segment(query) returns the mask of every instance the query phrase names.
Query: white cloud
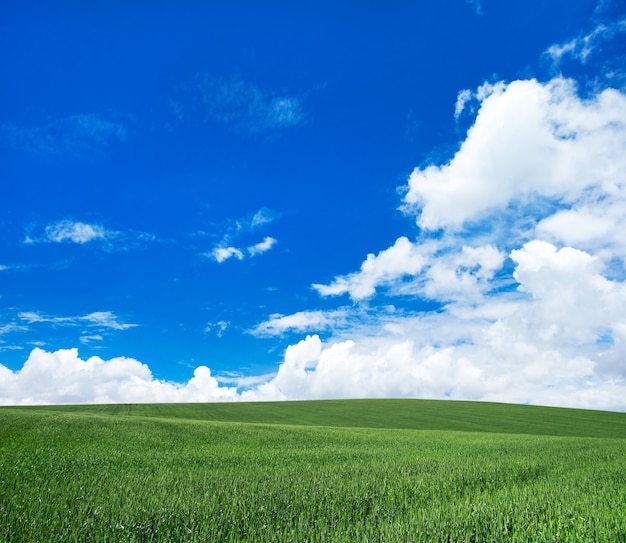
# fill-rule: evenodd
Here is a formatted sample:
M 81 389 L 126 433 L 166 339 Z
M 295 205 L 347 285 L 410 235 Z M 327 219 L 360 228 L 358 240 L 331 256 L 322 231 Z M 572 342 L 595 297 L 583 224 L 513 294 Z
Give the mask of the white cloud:
M 480 328 L 482 344 L 463 343 L 437 347 L 421 344 L 415 333 L 414 324 L 422 324 L 427 328 L 436 323 L 420 322 L 415 323 L 402 322 L 402 334 L 357 339 L 324 344 L 318 336 L 310 336 L 289 348 L 276 376 L 264 384 L 242 393 L 243 400 L 281 400 L 366 397 L 401 397 L 444 398 L 525 403 L 608 409 L 626 409 L 623 399 L 626 392 L 626 384 L 622 378 L 605 377 L 594 375 L 594 362 L 583 356 L 565 357 L 561 352 L 541 349 L 500 322 Z
M 0 335 L 2 335 L 18 331 L 26 331 L 27 327 L 23 325 L 18 324 L 14 322 L 13 322 L 1 325 L 0 326 Z
M 84 335 L 80 337 L 80 342 L 84 344 L 87 344 L 96 341 L 102 341 L 104 337 L 98 334 L 93 334 L 95 335 Z
M 234 221 L 236 233 L 244 233 L 253 231 L 270 223 L 277 219 L 278 215 L 279 214 L 267 208 L 263 207 L 254 213 L 238 220 Z
M 474 96 L 471 90 L 466 89 L 459 92 L 457 96 L 457 100 L 455 106 L 455 119 L 458 119 L 464 110 L 467 104 Z
M 476 120 L 459 150 L 448 164 L 415 169 L 409 178 L 408 189 L 404 199 L 407 212 L 416 214 L 418 226 L 428 230 L 459 229 L 469 221 L 483 219 L 494 211 L 505 210 L 511 204 L 527 203 L 539 197 L 572 203 L 583 196 L 591 187 L 606 194 L 623 191 L 623 173 L 626 167 L 626 96 L 613 89 L 607 89 L 586 101 L 577 96 L 574 81 L 558 78 L 544 84 L 531 80 L 482 87 L 479 91 L 484 95 Z
M 250 256 L 255 256 L 264 253 L 268 251 L 276 244 L 277 240 L 269 236 L 264 238 L 264 240 L 260 242 L 249 247 L 247 250 Z
M 559 211 L 541 220 L 537 225 L 536 232 L 538 237 L 556 243 L 577 247 L 581 249 L 594 252 L 598 256 L 608 261 L 612 258 L 619 258 L 626 264 L 626 236 L 622 235 L 626 228 L 626 191 L 622 188 L 619 195 L 616 191 L 612 198 L 599 197 L 595 202 L 586 202 L 582 199 L 570 208 Z
M 590 33 L 583 35 L 577 37 L 560 44 L 555 44 L 551 46 L 546 50 L 545 55 L 549 57 L 555 65 L 559 65 L 566 56 L 578 60 L 584 64 L 600 45 L 603 42 L 612 39 L 617 34 L 626 32 L 626 18 L 606 24 L 598 24 Z
M 252 330 L 253 335 L 280 335 L 288 331 L 306 332 L 313 330 L 320 330 L 326 328 L 337 319 L 337 311 L 330 315 L 326 312 L 320 311 L 303 311 L 289 315 L 273 314 L 268 320 L 261 323 Z
M 77 321 L 85 322 L 93 326 L 101 328 L 108 328 L 118 330 L 124 330 L 138 326 L 137 324 L 123 323 L 119 322 L 117 316 L 111 312 L 105 311 L 107 312 L 94 312 L 84 316 L 77 317 Z
M 236 388 L 221 386 L 206 366 L 197 367 L 192 378 L 184 384 L 162 381 L 154 378 L 148 366 L 136 360 L 122 357 L 105 360 L 95 356 L 83 361 L 75 348 L 50 352 L 35 348 L 20 371 L 12 371 L 0 364 L 0 405 L 15 405 L 73 403 L 184 402 L 200 402 L 230 400 L 238 398 Z
M 245 257 L 243 250 L 233 246 L 224 247 L 220 246 L 213 249 L 209 254 L 216 262 L 221 263 L 231 258 L 234 258 L 238 260 L 243 260 Z M 277 240 L 269 236 L 264 238 L 264 240 L 256 244 L 249 246 L 246 250 L 250 257 L 258 256 L 270 250 L 277 242 Z
M 71 241 L 75 243 L 82 244 L 95 240 L 100 240 L 112 234 L 99 225 L 93 225 L 81 222 L 76 222 L 64 220 L 46 226 L 45 231 L 45 236 L 48 241 L 55 242 Z
M 107 311 L 102 312 L 94 312 L 86 315 L 65 317 L 44 315 L 36 312 L 20 312 L 18 316 L 20 320 L 28 324 L 39 323 L 48 323 L 56 325 L 62 325 L 77 326 L 84 325 L 101 329 L 124 330 L 138 326 L 140 325 L 120 322 L 118 317 L 114 313 Z
M 243 260 L 244 256 L 241 250 L 235 247 L 215 247 L 211 253 L 211 255 L 219 264 L 231 258 L 235 258 L 239 260 Z
M 517 265 L 514 274 L 522 291 L 531 294 L 533 299 L 533 315 L 528 315 L 527 326 L 534 326 L 555 345 L 574 341 L 577 349 L 582 350 L 586 344 L 595 342 L 603 336 L 612 335 L 614 327 L 626 323 L 626 283 L 606 279 L 602 274 L 602 263 L 584 251 L 568 247 L 557 250 L 551 243 L 535 240 L 524 245 L 521 249 L 512 251 L 511 257 Z
M 415 275 L 420 272 L 426 263 L 427 259 L 428 248 L 411 243 L 405 236 L 397 239 L 393 246 L 380 252 L 378 255 L 368 254 L 366 260 L 362 263 L 360 271 L 344 276 L 337 277 L 330 285 L 314 284 L 313 288 L 324 296 L 332 296 L 348 293 L 352 299 L 357 300 L 369 297 L 373 295 L 377 286 L 391 284 L 400 278 L 409 275 Z
M 393 246 L 381 252 L 376 256 L 370 254 L 362 264 L 360 272 L 338 277 L 329 285 L 314 284 L 313 288 L 322 296 L 332 296 L 348 293 L 353 300 L 363 300 L 374 295 L 378 287 L 388 287 L 388 293 L 406 295 L 410 294 L 432 299 L 447 300 L 461 296 L 468 299 L 476 298 L 490 288 L 490 281 L 503 264 L 505 255 L 494 246 L 488 245 L 475 247 L 465 246 L 459 248 L 447 246 L 447 241 L 430 241 L 411 243 L 406 237 L 400 237 Z
M 277 376 L 258 388 L 244 393 L 244 399 L 282 399 L 372 397 L 421 397 L 513 402 L 606 409 L 626 410 L 626 368 L 623 363 L 626 347 L 626 291 L 624 284 L 602 277 L 593 258 L 580 251 L 555 248 L 544 242 L 531 242 L 511 255 L 517 264 L 515 272 L 525 296 L 512 293 L 486 298 L 478 305 L 452 303 L 441 312 L 389 319 L 374 336 L 356 327 L 342 333 L 352 339 L 321 341 L 316 335 L 288 348 Z
M 216 322 L 207 324 L 204 329 L 204 333 L 215 333 L 218 337 L 222 337 L 227 328 L 230 326 L 230 323 L 224 320 Z
M 156 237 L 150 233 L 131 231 L 126 233 L 108 229 L 101 225 L 67 219 L 63 219 L 46 225 L 42 230 L 40 226 L 31 227 L 30 231 L 35 230 L 35 234 L 29 233 L 24 240 L 26 244 L 49 243 L 74 243 L 79 245 L 96 244 L 102 249 L 108 251 L 122 250 L 121 251 L 142 247 L 147 243 L 158 241 Z
M 0 341 L 0 351 L 14 351 L 23 350 L 23 347 L 20 345 L 7 345 Z
M 275 238 L 267 236 L 260 242 L 250 245 L 245 249 L 232 245 L 233 241 L 242 236 L 250 233 L 276 220 L 277 214 L 266 208 L 262 208 L 253 214 L 242 219 L 232 221 L 227 233 L 223 237 L 221 241 L 211 252 L 203 254 L 220 263 L 232 258 L 239 260 L 243 260 L 246 254 L 251 257 L 257 256 L 270 250 L 277 242 Z
M 416 292 L 427 298 L 445 301 L 452 299 L 474 300 L 479 299 L 485 291 L 491 288 L 490 281 L 503 264 L 505 255 L 492 245 L 475 247 L 463 246 L 459 252 L 454 252 L 434 257 L 430 260 L 423 284 L 418 283 L 421 288 Z
M 626 95 L 611 88 L 582 99 L 571 81 L 558 78 L 543 84 L 535 80 L 482 85 L 472 96 L 461 93 L 457 101 L 457 117 L 470 99 L 478 102 L 476 121 L 450 163 L 415 169 L 408 180 L 404 211 L 414 214 L 421 229 L 414 243 L 403 237 L 377 256 L 369 255 L 358 272 L 336 278 L 330 285 L 313 285 L 322 296 L 348 294 L 354 299 L 369 298 L 383 285 L 388 295 L 405 294 L 441 302 L 440 311 L 382 320 L 379 335 L 354 325 L 324 343 L 314 335 L 289 349 L 276 378 L 256 390 L 245 392 L 248 398 L 399 396 L 469 399 L 626 410 L 626 269 L 626 243 L 622 234 L 626 215 Z

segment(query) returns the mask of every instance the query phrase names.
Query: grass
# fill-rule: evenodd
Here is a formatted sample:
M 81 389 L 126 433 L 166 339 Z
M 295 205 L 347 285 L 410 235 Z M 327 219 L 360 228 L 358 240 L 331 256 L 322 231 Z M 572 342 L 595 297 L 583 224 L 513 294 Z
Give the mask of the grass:
M 621 413 L 493 403 L 425 400 L 380 399 L 376 400 L 347 400 L 247 403 L 184 404 L 126 404 L 83 406 L 58 406 L 42 408 L 53 412 L 60 412 L 107 415 L 122 415 L 191 420 L 310 426 L 353 427 L 389 429 L 433 430 L 508 433 L 589 437 L 626 437 L 626 415 Z
M 447 541 L 591 541 L 626 542 L 626 414 L 458 402 L 431 402 L 404 400 L 366 400 L 259 404 L 72 406 L 0 409 L 0 541 L 340 541 L 442 542 Z

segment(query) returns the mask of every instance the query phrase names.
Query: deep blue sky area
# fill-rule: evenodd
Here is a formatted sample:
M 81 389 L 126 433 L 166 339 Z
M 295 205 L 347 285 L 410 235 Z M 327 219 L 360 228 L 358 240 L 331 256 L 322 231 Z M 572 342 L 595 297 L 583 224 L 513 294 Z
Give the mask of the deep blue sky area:
M 543 84 L 558 76 L 577 81 L 581 94 L 622 86 L 624 14 L 618 2 L 575 0 L 534 1 L 428 0 L 379 3 L 347 2 L 24 2 L 4 2 L 0 21 L 0 364 L 18 373 L 35 347 L 47 353 L 77 348 L 80 359 L 128 357 L 146 363 L 156 380 L 186 383 L 199 365 L 207 366 L 223 385 L 232 377 L 274 375 L 283 361 L 286 348 L 316 333 L 327 345 L 357 337 L 379 337 L 390 317 L 427 318 L 444 312 L 453 299 L 430 291 L 416 272 L 388 268 L 375 276 L 375 295 L 327 293 L 317 287 L 355 276 L 369 254 L 377 255 L 404 237 L 417 245 L 448 236 L 445 225 L 427 232 L 416 211 L 403 208 L 413 170 L 449 164 L 465 140 L 488 93 L 480 95 L 480 86 L 534 79 Z M 512 278 L 513 260 L 505 257 L 502 283 L 492 288 L 499 292 L 515 292 L 519 279 Z M 307 322 L 269 331 L 262 323 L 297 314 Z M 474 93 L 474 104 L 456 111 L 462 91 Z M 577 42 L 559 58 L 548 49 Z M 496 246 L 505 255 L 532 238 L 527 236 L 518 245 Z M 456 275 L 479 268 L 460 263 Z

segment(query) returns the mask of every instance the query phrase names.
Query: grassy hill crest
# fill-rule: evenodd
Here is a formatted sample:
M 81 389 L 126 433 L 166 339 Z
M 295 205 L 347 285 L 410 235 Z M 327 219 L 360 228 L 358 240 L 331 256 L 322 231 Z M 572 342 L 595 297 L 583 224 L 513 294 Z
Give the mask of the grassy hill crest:
M 626 438 L 626 413 L 495 403 L 445 400 L 387 399 L 357 399 L 353 400 L 325 400 L 278 402 L 232 403 L 74 405 L 3 408 L 44 412 L 71 413 L 78 415 L 122 416 L 203 421 L 357 428 L 433 430 L 564 436 Z

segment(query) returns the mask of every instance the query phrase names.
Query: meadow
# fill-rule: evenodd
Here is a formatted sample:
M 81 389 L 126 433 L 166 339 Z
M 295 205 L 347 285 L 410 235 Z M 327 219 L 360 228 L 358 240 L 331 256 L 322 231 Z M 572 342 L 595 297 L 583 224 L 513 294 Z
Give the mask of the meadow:
M 626 541 L 626 414 L 484 403 L 407 400 L 352 400 L 344 401 L 226 404 L 0 407 L 0 542 L 164 541 L 388 542 L 615 542 Z

